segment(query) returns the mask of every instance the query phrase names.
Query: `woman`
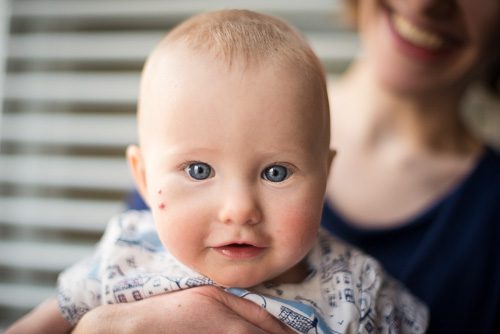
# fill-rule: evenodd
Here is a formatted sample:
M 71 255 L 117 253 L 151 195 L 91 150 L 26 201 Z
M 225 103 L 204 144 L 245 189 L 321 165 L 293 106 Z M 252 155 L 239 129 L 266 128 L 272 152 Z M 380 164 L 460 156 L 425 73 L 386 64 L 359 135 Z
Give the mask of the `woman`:
M 499 243 L 500 201 L 500 157 L 467 129 L 460 118 L 460 109 L 465 93 L 473 81 L 488 79 L 498 91 L 498 65 L 500 58 L 494 39 L 500 31 L 500 2 L 496 0 L 366 0 L 348 2 L 356 14 L 356 20 L 363 46 L 363 56 L 355 61 L 343 77 L 332 86 L 331 95 L 333 118 L 333 144 L 338 151 L 327 193 L 323 223 L 326 228 L 378 258 L 390 273 L 401 280 L 431 308 L 430 333 L 479 333 L 500 332 L 500 250 Z M 190 314 L 204 311 L 207 321 L 203 324 L 198 317 L 195 324 L 206 331 L 229 330 L 226 325 L 240 333 L 279 330 L 272 321 L 255 307 L 212 288 L 201 288 L 158 297 L 132 304 L 104 307 L 88 314 L 76 329 L 87 332 L 97 324 L 113 331 L 125 324 L 159 330 L 181 328 L 193 329 Z M 174 317 L 158 317 L 165 312 L 176 312 Z
M 491 70 L 500 60 L 493 38 L 500 32 L 500 2 L 495 0 L 405 0 L 369 1 L 357 2 L 357 24 L 364 46 L 363 55 L 333 87 L 331 94 L 333 116 L 332 133 L 339 153 L 332 171 L 323 221 L 326 228 L 378 258 L 390 273 L 404 283 L 431 308 L 430 332 L 443 333 L 473 332 L 478 333 L 499 332 L 500 274 L 499 230 L 500 214 L 500 157 L 470 132 L 460 119 L 460 108 L 466 91 L 474 79 L 494 78 L 498 94 L 498 73 Z

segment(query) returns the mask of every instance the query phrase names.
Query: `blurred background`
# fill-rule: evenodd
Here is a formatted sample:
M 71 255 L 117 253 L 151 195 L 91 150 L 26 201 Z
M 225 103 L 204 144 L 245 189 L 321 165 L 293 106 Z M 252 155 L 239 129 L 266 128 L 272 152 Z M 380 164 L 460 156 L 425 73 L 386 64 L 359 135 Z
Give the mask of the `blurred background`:
M 331 81 L 345 69 L 352 58 L 360 56 L 355 32 L 349 30 L 342 19 L 342 0 L 82 0 L 0 0 L 0 330 L 44 299 L 54 294 L 55 279 L 62 269 L 91 252 L 110 217 L 124 209 L 125 199 L 133 186 L 124 157 L 125 146 L 136 140 L 134 116 L 140 70 L 149 51 L 171 27 L 192 14 L 222 8 L 248 8 L 282 17 L 300 29 L 308 39 L 322 60 Z M 470 95 L 463 113 L 471 126 L 494 146 L 500 149 L 500 105 L 479 88 Z

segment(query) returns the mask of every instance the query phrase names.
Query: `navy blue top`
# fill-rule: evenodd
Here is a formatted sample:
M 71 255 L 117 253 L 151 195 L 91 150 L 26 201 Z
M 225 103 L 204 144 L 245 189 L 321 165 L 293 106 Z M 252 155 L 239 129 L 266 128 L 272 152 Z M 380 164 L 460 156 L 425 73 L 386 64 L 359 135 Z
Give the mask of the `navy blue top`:
M 326 204 L 323 213 L 322 225 L 333 234 L 357 246 L 380 261 L 391 275 L 403 282 L 410 290 L 430 307 L 431 314 L 430 333 L 500 333 L 500 159 L 500 155 L 488 147 L 477 165 L 469 175 L 453 190 L 431 208 L 417 217 L 396 228 L 386 229 L 364 229 L 358 228 L 348 222 Z

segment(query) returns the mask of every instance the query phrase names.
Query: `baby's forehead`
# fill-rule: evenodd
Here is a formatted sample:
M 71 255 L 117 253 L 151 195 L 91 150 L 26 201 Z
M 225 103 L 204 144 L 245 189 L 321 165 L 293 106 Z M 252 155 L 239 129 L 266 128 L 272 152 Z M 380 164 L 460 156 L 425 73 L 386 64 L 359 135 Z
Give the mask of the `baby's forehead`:
M 323 82 L 313 74 L 306 71 L 297 63 L 280 61 L 280 59 L 270 58 L 257 59 L 253 62 L 245 58 L 233 57 L 229 63 L 226 59 L 220 58 L 217 54 L 205 53 L 193 49 L 181 43 L 174 46 L 157 50 L 144 69 L 141 80 L 140 103 L 150 99 L 175 98 L 176 94 L 182 94 L 184 90 L 194 89 L 207 73 L 212 74 L 213 81 L 208 83 L 209 86 L 222 82 L 246 83 L 250 86 L 255 85 L 264 85 L 269 77 L 261 75 L 263 72 L 271 74 L 276 85 L 268 90 L 282 91 L 289 86 L 300 86 L 296 93 L 305 100 L 316 99 L 323 102 L 322 88 Z
M 291 85 L 297 85 L 301 87 L 294 91 L 300 101 L 321 110 L 314 111 L 305 109 L 308 113 L 307 120 L 315 124 L 321 123 L 328 124 L 328 103 L 324 102 L 322 78 L 313 71 L 292 59 L 285 60 L 275 57 L 248 59 L 247 57 L 234 55 L 229 60 L 214 52 L 203 52 L 179 41 L 172 43 L 160 44 L 149 57 L 142 74 L 139 98 L 139 128 L 140 136 L 149 136 L 150 131 L 141 130 L 141 125 L 158 121 L 161 117 L 165 122 L 164 115 L 159 113 L 158 104 L 170 105 L 188 94 L 198 91 L 203 92 L 206 88 L 226 81 L 248 83 L 250 87 L 253 85 L 260 86 L 264 85 L 262 72 L 274 73 L 276 86 L 268 88 L 279 93 Z M 161 113 L 180 113 L 182 109 L 168 108 L 161 109 Z M 212 72 L 214 78 L 212 82 L 202 81 L 203 76 L 208 72 Z M 236 106 L 233 111 L 234 115 L 239 114 L 240 108 Z M 286 121 L 287 115 L 281 113 L 282 121 Z M 297 124 L 297 131 L 306 131 L 301 127 Z M 220 97 L 224 96 L 227 92 L 220 92 Z M 213 118 L 220 118 L 217 114 L 213 114 Z M 202 104 L 211 101 L 198 101 Z M 283 98 L 277 94 L 277 99 Z M 222 125 L 223 119 L 218 119 Z M 260 95 L 255 99 L 262 99 Z M 264 91 L 263 95 L 269 93 Z
M 204 50 L 194 49 L 184 43 L 176 42 L 157 48 L 150 56 L 142 72 L 141 78 L 140 101 L 151 97 L 155 95 L 150 93 L 161 90 L 159 97 L 175 94 L 174 88 L 183 84 L 186 89 L 196 85 L 199 78 L 207 72 L 215 72 L 214 83 L 222 81 L 253 81 L 255 85 L 263 84 L 257 80 L 261 71 L 280 72 L 279 79 L 282 85 L 295 81 L 300 81 L 306 86 L 309 82 L 307 73 L 300 70 L 300 64 L 282 61 L 273 57 L 249 59 L 243 55 L 232 55 L 231 60 L 214 52 L 204 52 Z

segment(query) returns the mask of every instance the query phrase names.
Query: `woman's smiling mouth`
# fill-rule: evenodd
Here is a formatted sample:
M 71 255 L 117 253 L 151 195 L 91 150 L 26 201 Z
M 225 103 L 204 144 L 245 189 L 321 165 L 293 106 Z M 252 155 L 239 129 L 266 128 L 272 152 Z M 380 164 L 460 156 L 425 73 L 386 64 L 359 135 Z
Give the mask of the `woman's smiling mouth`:
M 444 38 L 439 35 L 428 30 L 422 28 L 415 25 L 411 22 L 400 15 L 396 14 L 392 14 L 392 19 L 393 25 L 397 33 L 403 38 L 409 42 L 419 47 L 426 48 L 432 50 L 437 50 L 443 47 L 445 43 Z
M 442 27 L 433 29 L 430 26 L 416 23 L 400 14 L 394 12 L 387 8 L 386 17 L 389 29 L 397 46 L 402 52 L 411 57 L 418 60 L 432 63 L 445 60 L 457 50 L 462 43 L 457 37 L 446 31 Z

